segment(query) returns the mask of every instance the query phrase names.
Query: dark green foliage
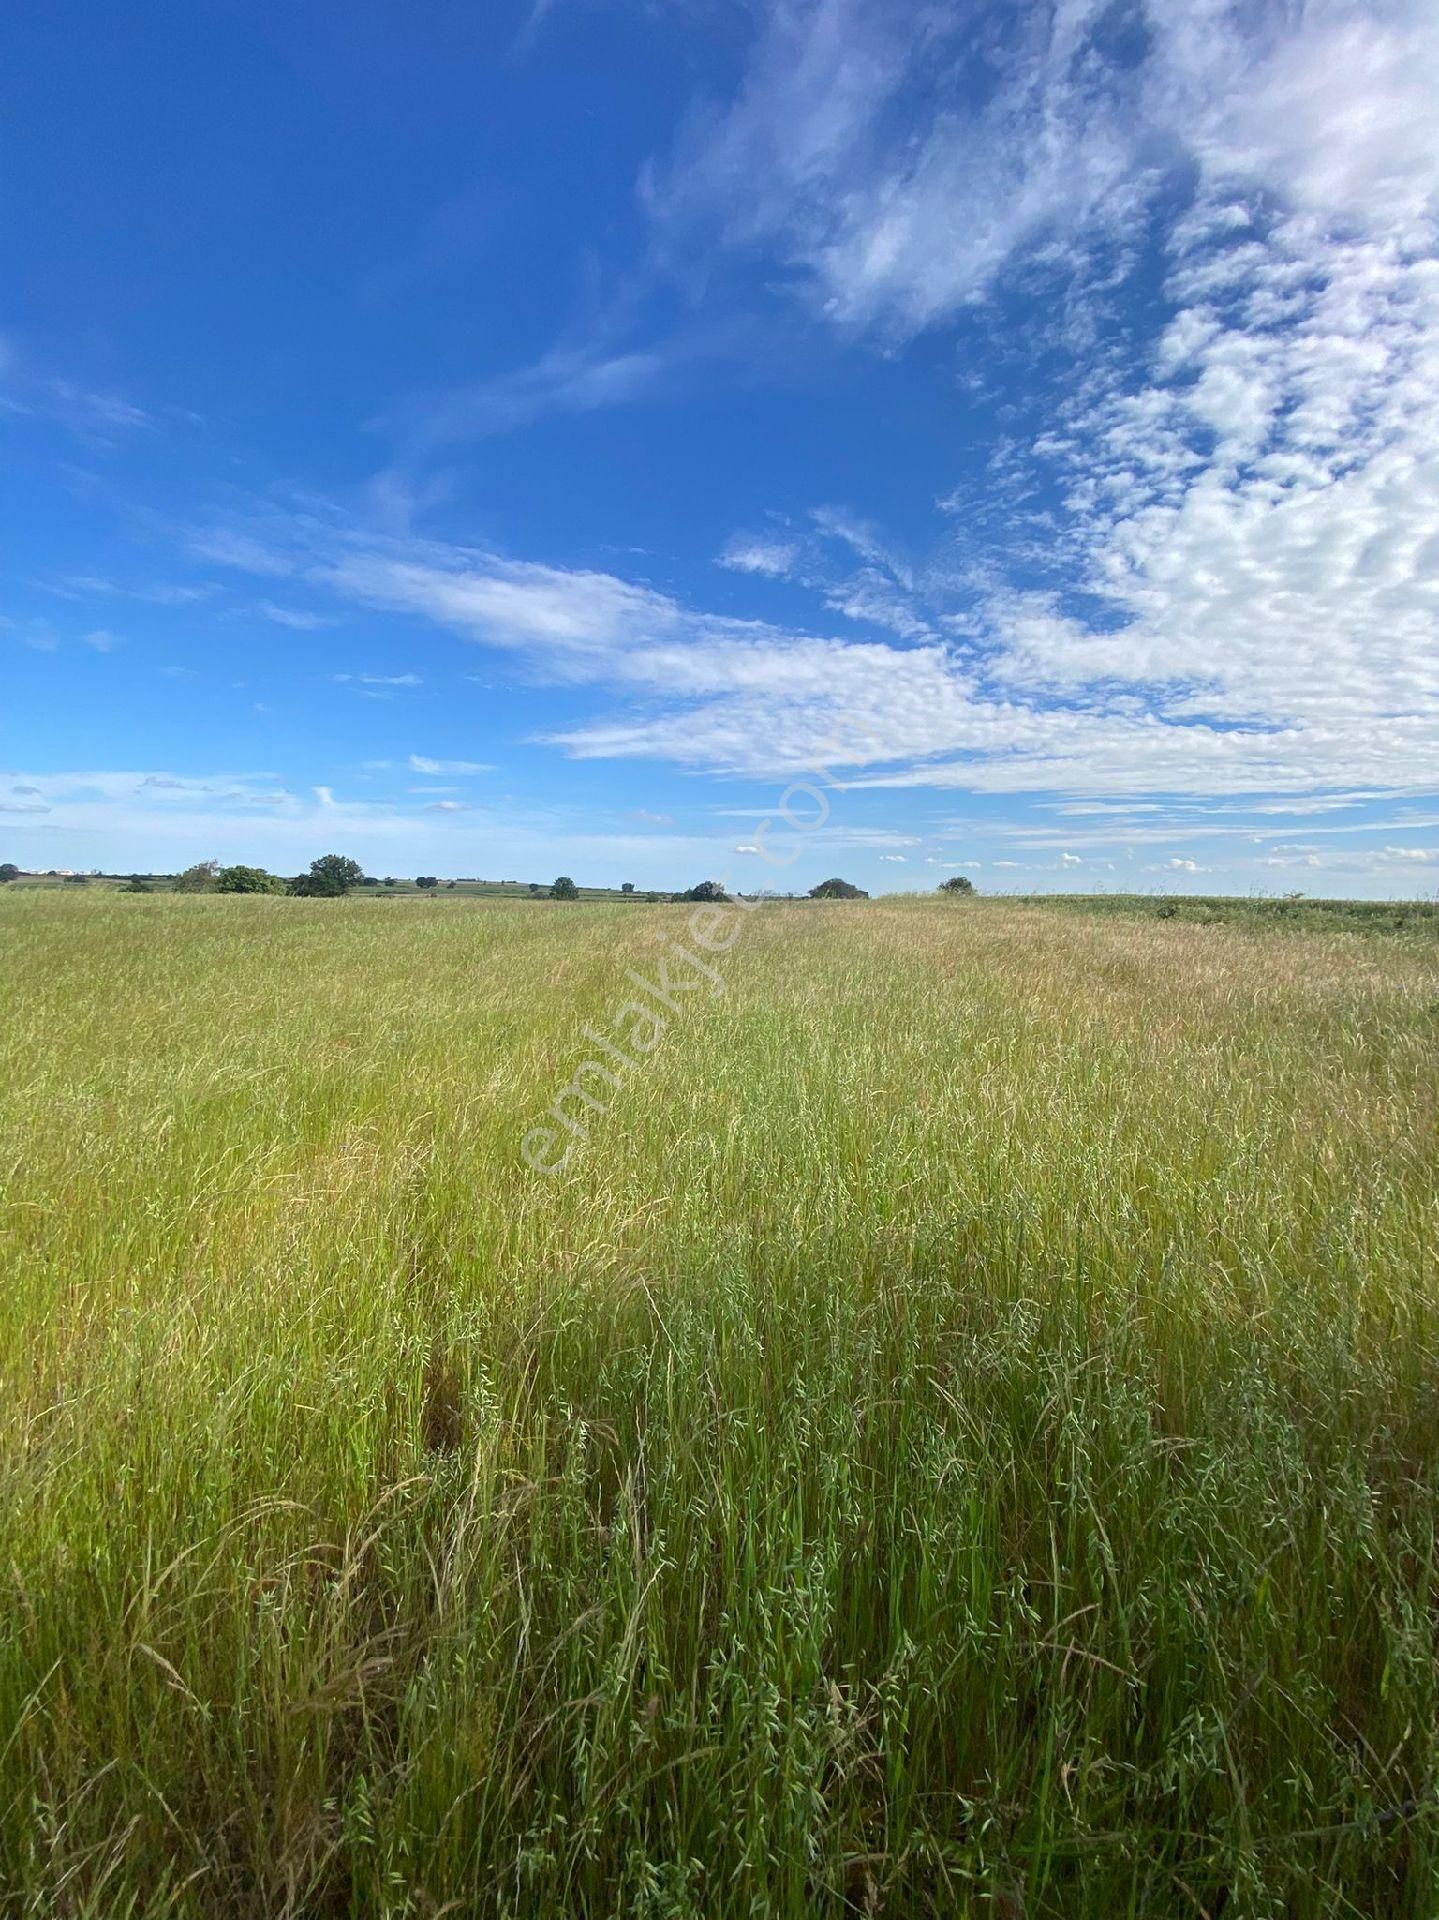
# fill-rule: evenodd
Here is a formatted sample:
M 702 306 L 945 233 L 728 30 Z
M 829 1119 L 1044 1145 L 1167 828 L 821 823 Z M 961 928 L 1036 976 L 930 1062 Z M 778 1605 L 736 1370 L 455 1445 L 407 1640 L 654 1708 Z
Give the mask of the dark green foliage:
M 834 899 L 851 900 L 868 899 L 868 893 L 840 877 L 834 877 L 821 882 L 810 890 L 809 898 L 829 900 Z
M 185 893 L 211 892 L 215 890 L 219 868 L 216 860 L 211 859 L 194 864 L 176 876 L 173 885 L 173 891 Z
M 263 869 L 247 865 L 231 865 L 220 870 L 216 876 L 215 887 L 216 892 L 231 894 L 255 894 L 280 893 L 285 890 L 285 881 Z
M 416 888 L 423 890 L 430 890 L 438 887 L 439 881 L 437 876 L 429 875 L 421 875 L 416 878 Z
M 450 1454 L 460 1446 L 465 1432 L 463 1377 L 455 1358 L 437 1338 L 432 1344 L 423 1373 L 420 1430 L 421 1443 L 427 1453 Z
M 20 876 L 22 870 L 12 862 L 0 863 L 0 885 L 7 884 Z
M 556 900 L 571 901 L 577 900 L 579 896 L 578 889 L 572 878 L 562 874 L 556 879 L 551 889 L 551 897 Z
M 675 896 L 678 901 L 689 903 L 725 902 L 729 897 L 721 883 L 707 878 L 689 889 Z
M 288 890 L 292 895 L 304 897 L 340 897 L 362 882 L 364 876 L 358 862 L 336 854 L 328 854 L 313 861 L 308 873 L 290 881 Z
M 944 893 L 956 896 L 972 895 L 975 891 L 973 884 L 966 876 L 954 876 L 940 883 L 938 890 Z

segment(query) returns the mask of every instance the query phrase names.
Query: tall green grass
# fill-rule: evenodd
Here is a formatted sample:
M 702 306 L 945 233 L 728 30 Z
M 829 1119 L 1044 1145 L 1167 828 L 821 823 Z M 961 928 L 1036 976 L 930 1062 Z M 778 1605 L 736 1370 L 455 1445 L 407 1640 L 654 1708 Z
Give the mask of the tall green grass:
M 0 1526 L 0 1911 L 19 1916 L 359 1916 L 1432 1915 L 1436 1909 L 1436 1517 L 1439 1513 L 1439 1304 L 1435 1284 L 1439 960 L 1415 944 L 914 901 L 756 913 L 723 965 L 726 994 L 695 1000 L 557 1179 L 527 1169 L 518 1142 L 591 1048 L 581 1037 L 685 922 L 682 908 L 34 894 L 0 900 L 0 1352 L 5 1503 Z

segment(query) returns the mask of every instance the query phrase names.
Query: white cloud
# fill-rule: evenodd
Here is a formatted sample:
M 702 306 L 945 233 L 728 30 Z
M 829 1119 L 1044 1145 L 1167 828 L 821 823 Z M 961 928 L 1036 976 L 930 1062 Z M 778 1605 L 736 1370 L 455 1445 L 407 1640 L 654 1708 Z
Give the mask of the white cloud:
M 856 769 L 855 785 L 1101 794 L 1266 792 L 1272 795 L 1349 787 L 1390 793 L 1439 785 L 1439 705 L 1425 691 L 1435 675 L 1412 620 L 1371 639 L 1361 655 L 1347 627 L 1330 642 L 1317 625 L 1307 648 L 1287 651 L 1302 610 L 1290 597 L 1263 614 L 1230 590 L 1212 592 L 1197 558 L 1194 582 L 1174 581 L 1163 596 L 1121 581 L 1136 607 L 1127 636 L 1088 632 L 1033 596 L 993 596 L 987 645 L 842 639 L 708 614 L 644 584 L 592 569 L 568 569 L 419 541 L 380 541 L 299 524 L 280 555 L 287 568 L 349 600 L 420 616 L 488 646 L 523 654 L 535 675 L 645 693 L 647 704 L 548 736 L 576 756 L 653 758 L 710 770 L 771 774 L 817 764 Z M 1204 654 L 1183 620 L 1233 623 L 1224 649 Z M 1097 550 L 1129 536 L 1121 525 L 1094 521 Z M 1350 672 L 1347 697 L 1333 690 L 1340 667 Z M 414 772 L 454 770 L 416 757 Z
M 132 403 L 112 393 L 90 390 L 70 380 L 54 378 L 46 382 L 44 388 L 49 410 L 80 437 L 107 442 L 118 434 L 152 425 L 150 416 Z
M 1174 108 L 1207 170 L 1262 180 L 1301 208 L 1327 215 L 1337 213 L 1367 223 L 1377 206 L 1388 224 L 1402 226 L 1428 219 L 1439 172 L 1439 130 L 1433 108 L 1439 89 L 1439 46 L 1433 10 L 1418 0 L 1391 0 L 1367 7 L 1312 3 L 1288 17 L 1276 9 L 1261 12 L 1247 33 L 1228 24 L 1220 34 L 1207 33 L 1204 19 L 1172 0 L 1161 9 Z
M 634 300 L 622 296 L 585 337 L 564 339 L 532 362 L 493 377 L 407 398 L 376 423 L 398 434 L 411 461 L 435 453 L 456 442 L 515 431 L 556 415 L 588 414 L 648 399 L 663 399 L 702 366 L 740 357 L 753 345 L 750 328 L 734 324 L 696 323 L 647 342 L 633 340 Z
M 396 413 L 389 424 L 400 426 L 412 450 L 432 451 L 454 441 L 510 431 L 557 413 L 584 413 L 624 404 L 654 385 L 667 372 L 671 360 L 665 348 L 611 351 L 595 344 L 556 347 L 534 363 L 502 376 L 411 401 Z
M 717 564 L 734 571 L 772 578 L 784 578 L 792 571 L 800 551 L 795 543 L 766 537 L 736 534 L 728 541 L 718 557 Z
M 911 330 L 929 324 L 980 291 L 1017 250 L 1130 206 L 1143 136 L 1137 73 L 1095 60 L 1090 35 L 1100 11 L 1084 3 L 1030 16 L 983 104 L 971 104 L 979 75 L 972 15 L 887 5 L 881 0 L 782 0 L 768 11 L 743 84 L 729 108 L 695 116 L 667 167 L 650 169 L 642 185 L 662 248 L 675 257 L 707 248 L 774 251 L 799 274 L 814 305 L 840 324 Z
M 0 814 L 8 819 L 15 859 L 41 869 L 64 864 L 127 871 L 140 862 L 169 871 L 211 856 L 255 862 L 281 872 L 298 872 L 319 853 L 338 847 L 375 873 L 415 871 L 543 878 L 558 872 L 631 879 L 643 886 L 669 888 L 678 874 L 715 871 L 724 843 L 708 835 L 597 831 L 576 812 L 517 807 L 510 813 L 348 800 L 329 786 L 291 793 L 266 774 L 178 776 L 161 771 L 104 771 L 0 774 Z
M 1043 429 L 997 451 L 996 486 L 1051 476 L 1063 499 L 1030 546 L 1028 574 L 1051 564 L 1054 591 L 1014 588 L 995 564 L 977 605 L 934 606 L 944 581 L 920 577 L 872 523 L 850 509 L 818 508 L 805 535 L 735 537 L 720 558 L 738 570 L 808 582 L 827 608 L 891 637 L 837 637 L 718 617 L 635 580 L 418 542 L 367 542 L 309 523 L 287 544 L 218 534 L 208 555 L 259 571 L 294 572 L 349 601 L 420 615 L 490 646 L 522 653 L 534 675 L 612 687 L 618 710 L 550 736 L 576 756 L 652 758 L 712 770 L 770 774 L 819 762 L 853 769 L 856 786 L 1123 796 L 1244 794 L 1324 807 L 1335 790 L 1387 795 L 1439 787 L 1439 114 L 1439 12 L 1406 0 L 1362 12 L 1337 0 L 1243 11 L 1185 0 L 1143 0 L 1142 58 L 1105 52 L 1110 15 L 1087 0 L 1027 19 L 1019 47 L 978 73 L 971 19 L 857 0 L 777 0 L 732 103 L 692 120 L 671 161 L 644 182 L 660 252 L 676 260 L 699 242 L 788 260 L 807 299 L 836 324 L 903 335 L 953 316 L 1040 254 L 1068 268 L 1077 287 L 1127 261 L 1158 217 L 1167 258 L 1166 323 L 1151 341 L 1104 335 L 1050 402 Z M 628 377 L 595 360 L 552 363 L 545 378 L 605 392 Z
M 831 326 L 896 339 L 971 315 L 1007 274 L 1043 268 L 1064 289 L 1065 385 L 1037 395 L 1044 422 L 996 451 L 995 488 L 1052 479 L 1062 501 L 1035 536 L 1017 589 L 998 562 L 960 596 L 856 509 L 827 505 L 773 533 L 735 534 L 718 557 L 731 570 L 810 587 L 823 625 L 863 622 L 871 637 L 721 617 L 637 579 L 403 537 L 363 537 L 320 510 L 209 528 L 191 539 L 197 557 L 350 603 L 419 617 L 522 659 L 531 677 L 609 689 L 614 708 L 549 736 L 570 753 L 764 775 L 821 764 L 854 770 L 855 786 L 1097 796 L 1249 794 L 1294 811 L 1331 806 L 1335 789 L 1376 797 L 1439 787 L 1439 113 L 1439 12 L 1414 0 L 1301 0 L 1291 8 L 1142 0 L 1123 58 L 1111 54 L 1113 13 L 1088 0 L 1023 15 L 1018 44 L 1003 54 L 976 33 L 974 15 L 867 0 L 774 0 L 732 101 L 693 116 L 670 158 L 642 183 L 659 257 L 674 266 L 760 252 Z M 698 336 L 657 349 L 568 344 L 506 379 L 421 403 L 405 418 L 419 445 L 632 399 L 711 347 Z M 1164 322 L 1149 340 L 1076 311 L 1105 275 L 1123 276 L 1156 222 L 1165 248 Z M 414 773 L 481 772 L 481 764 L 411 757 Z M 289 626 L 325 618 L 260 604 Z M 357 676 L 365 687 L 412 684 L 402 676 Z M 1168 820 L 1134 843 L 1178 838 Z
M 22 350 L 13 338 L 0 337 L 0 415 L 29 416 L 59 424 L 80 440 L 104 449 L 128 433 L 154 425 L 150 415 L 128 400 L 112 392 L 89 388 L 74 380 L 49 373 Z
M 236 568 L 247 573 L 279 578 L 295 572 L 295 560 L 262 538 L 236 528 L 217 526 L 192 530 L 187 539 L 188 549 L 195 558 L 226 567 Z
M 1067 522 L 1050 541 L 1111 610 L 1107 621 L 1080 621 L 1049 597 L 994 590 L 978 624 L 994 699 L 1087 706 L 1094 754 L 1133 738 L 1141 761 L 1173 760 L 1184 788 L 1280 787 L 1368 766 L 1370 740 L 1416 784 L 1439 769 L 1439 279 L 1435 228 L 1439 189 L 1439 12 L 1418 0 L 1393 0 L 1373 10 L 1322 0 L 1285 10 L 1145 0 L 1145 57 L 1126 63 L 1103 52 L 1104 10 L 1085 4 L 1030 16 L 1027 37 L 981 81 L 971 61 L 974 21 L 854 0 L 791 0 L 770 10 L 734 101 L 693 121 L 668 168 L 652 171 L 645 190 L 662 240 L 675 252 L 702 240 L 786 257 L 813 304 L 833 321 L 902 335 L 953 316 L 1026 260 L 1062 258 L 1078 285 L 1105 269 L 1102 246 L 1137 247 L 1154 208 L 1166 210 L 1173 315 L 1145 375 L 1126 377 L 1113 340 L 1087 363 L 1033 449 L 1066 487 Z M 822 509 L 815 521 L 865 562 L 855 580 L 822 589 L 830 608 L 918 640 L 930 632 L 881 536 L 856 516 Z M 991 751 L 974 784 L 1022 784 L 1050 760 L 1059 786 L 1074 786 L 1068 745 L 1052 757 L 1043 723 L 1003 771 Z M 971 768 L 910 767 L 901 781 L 971 783 Z M 1168 784 L 1158 764 L 1114 785 Z M 1191 205 L 1179 200 L 1188 167 L 1198 179 Z
M 319 630 L 333 624 L 330 618 L 312 611 L 289 607 L 263 600 L 257 609 L 270 621 L 296 631 L 306 632 Z
M 877 568 L 867 567 L 823 590 L 824 605 L 848 619 L 886 628 L 905 639 L 918 640 L 935 638 L 932 625 L 915 611 L 913 595 L 909 589 L 897 586 L 891 578 Z
M 1305 210 L 1366 220 L 1378 204 L 1393 227 L 1426 222 L 1439 169 L 1439 40 L 1428 0 L 1391 0 L 1372 9 L 1320 0 L 1290 8 L 1143 0 L 1130 24 L 1148 42 L 1140 59 L 1112 54 L 1113 13 L 1093 0 L 1022 14 L 1004 36 L 985 36 L 972 12 L 899 6 L 887 0 L 780 0 L 763 12 L 744 76 L 730 103 L 694 114 L 668 162 L 648 169 L 641 186 L 662 250 L 677 261 L 718 248 L 779 254 L 814 307 L 837 323 L 908 333 L 951 315 L 1027 255 L 1080 267 L 1096 239 L 1128 240 L 1150 204 L 1192 163 L 1208 181 L 1248 182 Z M 1206 211 L 1210 226 L 1234 221 L 1240 194 Z
M 718 563 L 734 571 L 776 579 L 786 579 L 817 592 L 826 607 L 851 621 L 884 628 L 908 640 L 935 639 L 935 628 L 921 605 L 920 585 L 913 566 L 893 549 L 876 526 L 845 508 L 823 505 L 810 511 L 811 528 L 802 534 L 782 536 L 736 534 L 718 556 Z M 842 550 L 843 565 L 836 565 L 835 548 Z
M 0 615 L 0 632 L 10 633 L 23 645 L 34 651 L 43 652 L 53 652 L 59 645 L 59 638 L 50 622 L 38 617 L 18 619 Z
M 408 757 L 407 764 L 410 770 L 417 773 L 436 775 L 477 775 L 495 770 L 491 764 L 461 760 L 442 759 L 414 754 Z
M 46 582 L 48 591 L 69 599 L 92 596 L 121 597 L 158 605 L 176 607 L 196 604 L 212 596 L 214 589 L 210 583 L 147 582 L 123 583 L 92 573 L 61 575 Z
M 821 534 L 850 548 L 871 572 L 887 576 L 909 592 L 913 590 L 915 582 L 912 566 L 892 550 L 880 530 L 871 523 L 841 507 L 821 506 L 811 510 L 811 518 Z
M 223 773 L 204 777 L 178 776 L 163 772 L 95 771 L 15 775 L 0 773 L 0 803 L 15 811 L 23 798 L 27 810 L 49 811 L 60 808 L 125 806 L 136 802 L 148 808 L 187 809 L 199 806 L 230 811 L 239 818 L 258 808 L 267 812 L 297 809 L 303 804 L 271 775 Z
M 979 111 L 960 111 L 935 88 L 918 138 L 907 115 L 886 132 L 888 106 L 934 67 L 934 21 L 839 1 L 776 11 L 733 108 L 692 128 L 672 173 L 651 185 L 657 216 L 672 235 L 709 218 L 731 244 L 778 246 L 807 269 L 809 290 L 830 316 L 906 331 L 950 314 L 1061 224 L 1090 218 L 1085 244 L 1123 234 L 1174 185 L 1182 159 L 1199 169 L 1196 200 L 1169 228 L 1173 318 L 1143 379 L 1090 367 L 1041 448 L 1068 488 L 1064 550 L 1113 617 L 1083 623 L 1045 595 L 993 592 L 978 631 L 992 646 L 982 685 L 996 703 L 1035 703 L 1025 753 L 990 742 L 982 764 L 912 765 L 893 784 L 1018 785 L 1100 785 L 1094 761 L 1113 757 L 1112 787 L 1169 786 L 1163 761 L 1186 790 L 1296 786 L 1391 764 L 1403 785 L 1431 784 L 1439 771 L 1439 281 L 1434 245 L 1439 176 L 1439 13 L 1402 0 L 1371 16 L 1336 4 L 1239 14 L 1151 0 L 1149 57 L 1131 72 L 1108 71 L 1089 36 L 1098 11 L 1061 12 Z M 761 157 L 763 189 L 737 207 L 742 161 Z M 973 182 L 991 182 L 996 221 L 971 218 Z M 829 591 L 829 605 L 883 621 L 884 607 Z M 873 562 L 883 551 L 871 528 L 854 550 Z M 895 631 L 913 633 L 914 606 L 899 604 Z M 1046 138 L 1013 144 L 1014 129 L 1038 125 Z M 917 729 L 912 748 L 945 752 Z
M 337 673 L 328 677 L 338 684 L 351 683 L 370 688 L 413 688 L 424 684 L 422 677 L 412 673 L 393 675 L 383 675 L 368 673 Z

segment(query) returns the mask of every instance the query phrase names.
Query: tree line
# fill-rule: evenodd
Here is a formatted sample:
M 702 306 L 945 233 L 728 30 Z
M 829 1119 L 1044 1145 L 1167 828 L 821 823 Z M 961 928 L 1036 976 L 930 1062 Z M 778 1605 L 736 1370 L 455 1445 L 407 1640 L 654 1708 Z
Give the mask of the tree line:
M 395 888 L 402 883 L 392 875 L 381 880 L 365 874 L 359 862 L 333 852 L 313 860 L 307 872 L 287 878 L 257 866 L 243 864 L 221 865 L 216 859 L 196 863 L 173 878 L 170 890 L 186 893 L 267 894 L 314 898 L 342 897 L 359 888 Z M 720 881 L 708 879 L 680 892 L 637 891 L 633 882 L 621 883 L 620 894 L 649 902 L 699 903 L 724 901 L 730 897 Z M 817 900 L 868 900 L 868 892 L 837 875 L 815 885 L 805 897 Z M 527 883 L 529 895 L 565 902 L 579 900 L 581 890 L 570 875 L 559 875 L 547 889 L 538 882 Z M 973 894 L 973 883 L 961 875 L 940 882 L 939 891 L 953 895 Z M 413 883 L 419 890 L 454 889 L 458 882 L 420 874 Z M 134 874 L 122 892 L 154 892 L 153 876 Z M 11 862 L 0 863 L 0 886 L 23 877 L 23 870 Z M 90 876 L 69 873 L 61 877 L 82 885 Z

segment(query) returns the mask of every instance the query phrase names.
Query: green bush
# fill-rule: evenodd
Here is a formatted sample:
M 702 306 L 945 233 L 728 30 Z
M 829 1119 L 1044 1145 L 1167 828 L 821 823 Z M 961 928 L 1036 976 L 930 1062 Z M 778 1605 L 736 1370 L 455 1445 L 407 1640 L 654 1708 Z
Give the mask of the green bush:
M 215 891 L 230 894 L 246 893 L 251 894 L 280 893 L 285 892 L 285 881 L 261 868 L 247 865 L 232 865 L 219 870 L 215 882 Z

